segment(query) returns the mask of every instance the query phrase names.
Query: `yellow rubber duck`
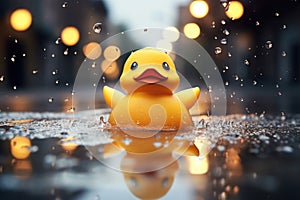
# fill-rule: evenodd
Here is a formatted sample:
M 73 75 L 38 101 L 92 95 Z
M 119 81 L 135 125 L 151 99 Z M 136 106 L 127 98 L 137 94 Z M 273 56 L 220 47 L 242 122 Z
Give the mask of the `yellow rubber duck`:
M 107 86 L 103 87 L 103 94 L 106 103 L 112 110 L 109 120 L 111 125 L 129 129 L 131 128 L 135 129 L 139 128 L 143 130 L 176 130 L 193 126 L 191 117 L 188 111 L 194 104 L 199 97 L 200 91 L 198 87 L 187 89 L 174 94 L 173 91 L 178 87 L 180 80 L 175 67 L 174 63 L 169 55 L 160 50 L 152 48 L 144 48 L 131 53 L 124 65 L 124 69 L 120 78 L 120 85 L 127 93 L 126 95 L 119 91 Z

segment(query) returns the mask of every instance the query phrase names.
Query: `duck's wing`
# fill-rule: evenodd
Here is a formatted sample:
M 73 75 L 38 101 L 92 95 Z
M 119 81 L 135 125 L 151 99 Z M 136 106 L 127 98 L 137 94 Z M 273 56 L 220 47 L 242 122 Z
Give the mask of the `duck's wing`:
M 174 153 L 179 154 L 177 155 L 190 156 L 198 156 L 200 155 L 200 151 L 199 150 L 195 144 L 192 144 L 188 146 L 188 147 L 184 145 L 183 146 L 178 148 L 174 150 Z
M 186 107 L 188 109 L 189 109 L 194 105 L 198 98 L 200 94 L 200 89 L 199 87 L 195 87 L 193 88 L 187 89 L 179 92 L 175 94 Z
M 125 95 L 121 92 L 112 88 L 108 87 L 109 86 L 104 86 L 103 91 L 103 93 L 104 99 L 106 103 L 110 108 L 114 108 L 117 103 L 121 98 L 125 97 Z

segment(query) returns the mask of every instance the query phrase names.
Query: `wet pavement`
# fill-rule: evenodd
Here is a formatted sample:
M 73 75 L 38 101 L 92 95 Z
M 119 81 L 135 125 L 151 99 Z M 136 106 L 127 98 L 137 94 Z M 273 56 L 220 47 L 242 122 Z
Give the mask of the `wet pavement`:
M 152 136 L 137 139 L 131 132 L 123 132 L 109 130 L 99 119 L 101 115 L 106 122 L 108 110 L 99 110 L 95 112 L 81 112 L 80 117 L 62 113 L 0 113 L 0 191 L 1 199 L 146 199 L 152 198 L 173 199 L 293 199 L 299 199 L 300 171 L 300 115 L 274 117 L 270 116 L 242 115 L 216 116 L 212 117 L 202 116 L 194 116 L 195 128 L 189 131 L 183 131 L 179 133 L 165 132 L 157 133 Z

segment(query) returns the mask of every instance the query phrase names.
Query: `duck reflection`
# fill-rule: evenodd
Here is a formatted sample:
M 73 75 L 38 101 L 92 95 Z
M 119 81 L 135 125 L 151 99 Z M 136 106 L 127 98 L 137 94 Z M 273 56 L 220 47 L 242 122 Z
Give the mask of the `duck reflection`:
M 161 132 L 157 133 L 149 132 L 126 132 L 119 130 L 111 131 L 111 137 L 114 142 L 104 146 L 103 155 L 105 158 L 110 157 L 121 151 L 125 151 L 126 153 L 122 159 L 120 164 L 120 168 L 123 174 L 125 182 L 130 191 L 137 197 L 141 199 L 155 199 L 163 197 L 170 189 L 174 181 L 176 173 L 179 169 L 178 158 L 181 156 L 199 156 L 199 151 L 198 149 L 191 140 L 174 137 L 179 133 L 175 132 Z
M 29 158 L 31 151 L 30 153 L 31 142 L 29 138 L 22 136 L 15 136 L 10 142 L 10 151 L 12 155 L 15 159 L 12 160 L 13 170 L 14 173 L 17 178 L 22 179 L 26 179 L 30 177 L 32 173 L 32 166 L 31 161 L 27 158 Z

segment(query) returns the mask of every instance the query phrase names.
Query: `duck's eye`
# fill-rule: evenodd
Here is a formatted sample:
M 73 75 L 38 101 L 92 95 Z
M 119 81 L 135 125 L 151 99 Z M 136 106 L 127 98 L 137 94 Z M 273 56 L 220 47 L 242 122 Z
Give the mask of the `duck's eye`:
M 137 62 L 133 62 L 131 66 L 131 70 L 135 70 L 138 66 L 138 63 Z
M 163 62 L 162 65 L 163 68 L 168 71 L 170 70 L 170 68 L 167 62 Z

